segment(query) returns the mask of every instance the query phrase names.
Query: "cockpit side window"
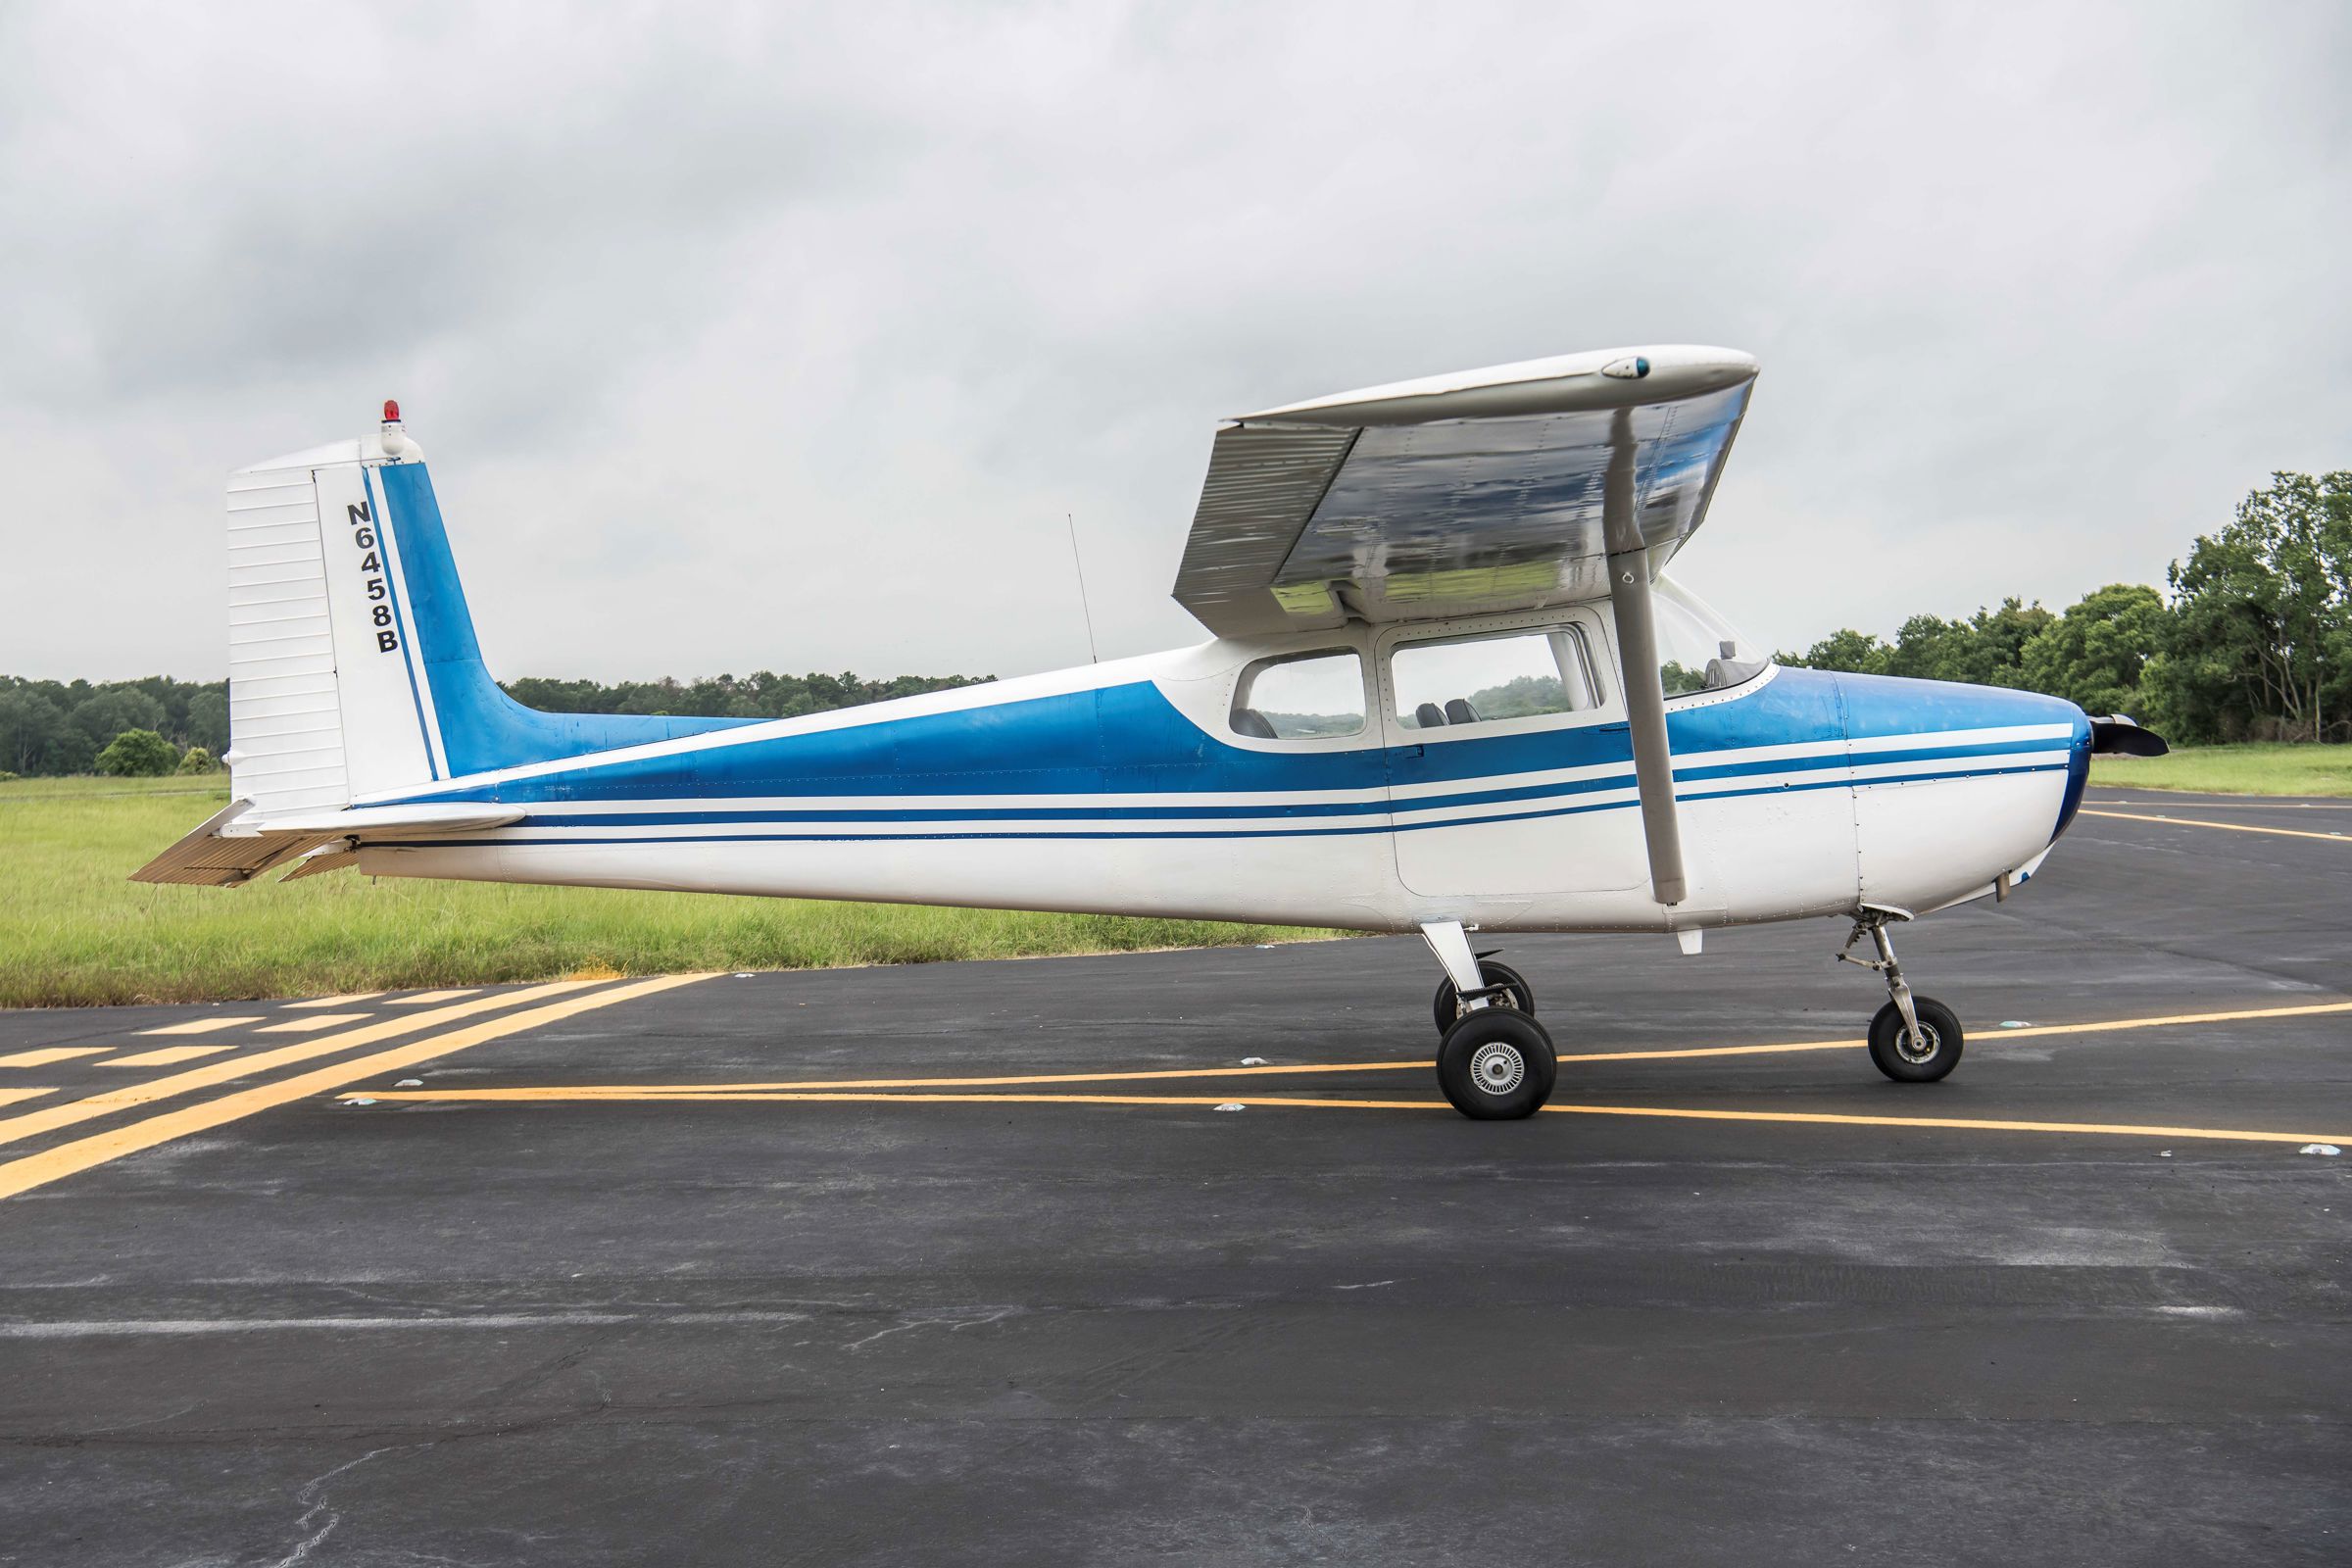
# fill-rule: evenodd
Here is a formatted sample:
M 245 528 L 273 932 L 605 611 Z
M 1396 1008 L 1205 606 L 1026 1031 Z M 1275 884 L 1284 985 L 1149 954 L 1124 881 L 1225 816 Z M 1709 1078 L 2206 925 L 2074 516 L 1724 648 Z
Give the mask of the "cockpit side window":
M 1366 712 L 1361 658 L 1354 650 L 1320 650 L 1257 661 L 1245 668 L 1237 685 L 1229 721 L 1235 734 L 1250 738 L 1292 740 L 1340 738 L 1360 733 L 1365 726 Z
M 1601 707 L 1605 698 L 1580 627 L 1565 626 L 1400 644 L 1391 656 L 1390 672 L 1396 690 L 1397 722 L 1405 729 L 1450 728 L 1497 720 L 1582 711 Z

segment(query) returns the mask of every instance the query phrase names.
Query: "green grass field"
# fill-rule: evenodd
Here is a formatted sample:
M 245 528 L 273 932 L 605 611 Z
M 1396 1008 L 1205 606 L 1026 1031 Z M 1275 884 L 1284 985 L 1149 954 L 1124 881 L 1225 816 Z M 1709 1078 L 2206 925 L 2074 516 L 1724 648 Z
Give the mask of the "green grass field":
M 1323 936 L 1295 929 L 1178 921 L 366 878 L 350 871 L 230 889 L 132 884 L 127 874 L 226 803 L 225 779 L 30 779 L 0 784 L 0 1006 L 229 1000 L 542 979 L 574 975 L 808 967 L 1230 945 Z
M 2092 763 L 2091 784 L 2103 787 L 2283 796 L 2352 796 L 2352 745 L 2249 744 L 2178 749 L 2166 757 L 2151 759 L 2097 759 Z

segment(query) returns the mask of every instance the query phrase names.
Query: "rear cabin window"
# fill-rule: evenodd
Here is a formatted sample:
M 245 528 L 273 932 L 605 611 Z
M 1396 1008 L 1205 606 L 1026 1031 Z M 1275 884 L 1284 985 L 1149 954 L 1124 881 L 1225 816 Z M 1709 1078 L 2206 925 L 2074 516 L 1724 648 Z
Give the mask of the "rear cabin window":
M 1581 711 L 1601 707 L 1603 700 L 1581 628 L 1566 627 L 1401 645 L 1392 655 L 1391 669 L 1400 725 L 1407 729 L 1439 729 L 1505 719 Z
M 1260 739 L 1318 739 L 1351 736 L 1364 730 L 1366 714 L 1361 660 L 1354 651 L 1316 652 L 1260 661 L 1246 667 L 1237 686 L 1229 722 L 1237 735 Z

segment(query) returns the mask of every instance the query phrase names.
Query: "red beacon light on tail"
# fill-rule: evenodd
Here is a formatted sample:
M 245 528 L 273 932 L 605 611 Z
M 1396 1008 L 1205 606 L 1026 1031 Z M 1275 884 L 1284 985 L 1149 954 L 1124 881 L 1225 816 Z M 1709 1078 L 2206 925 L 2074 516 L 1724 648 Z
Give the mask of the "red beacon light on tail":
M 383 454 L 391 462 L 415 461 L 421 458 L 420 448 L 405 434 L 400 408 L 396 400 L 388 399 L 383 402 L 383 416 L 380 439 Z

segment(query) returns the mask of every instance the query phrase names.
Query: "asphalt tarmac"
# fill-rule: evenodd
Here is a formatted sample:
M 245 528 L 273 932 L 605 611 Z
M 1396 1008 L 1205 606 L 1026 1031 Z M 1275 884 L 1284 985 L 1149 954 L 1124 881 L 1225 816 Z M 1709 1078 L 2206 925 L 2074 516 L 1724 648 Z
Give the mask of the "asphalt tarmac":
M 1434 961 L 1409 938 L 1078 959 L 590 984 L 211 1007 L 0 1013 L 0 1564 L 810 1563 L 2340 1563 L 2352 1559 L 2351 1159 L 2302 1149 L 2352 1143 L 2352 802 L 2271 805 L 2100 792 L 2032 886 L 1897 933 L 1912 981 L 1967 1021 L 1966 1059 L 1941 1085 L 1886 1083 L 1858 1046 L 1880 983 L 1829 957 L 1845 933 L 1828 922 L 1715 935 L 1689 960 L 1664 937 L 1506 939 L 1564 1055 L 1551 1111 L 1520 1124 L 1469 1123 L 1440 1102 L 1428 1068 Z

